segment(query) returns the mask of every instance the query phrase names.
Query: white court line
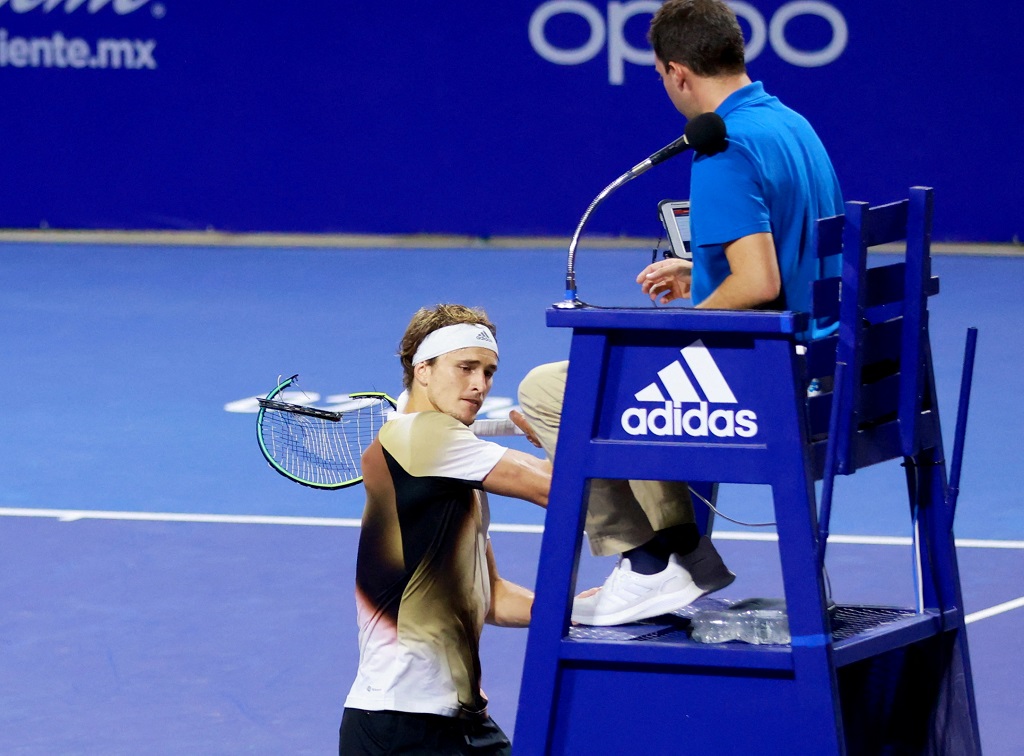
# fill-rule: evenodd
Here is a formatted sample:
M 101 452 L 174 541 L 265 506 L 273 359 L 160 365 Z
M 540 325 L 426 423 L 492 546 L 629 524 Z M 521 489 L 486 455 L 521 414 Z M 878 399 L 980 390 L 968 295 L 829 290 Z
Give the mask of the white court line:
M 89 519 L 135 521 L 180 522 L 240 524 L 262 524 L 349 527 L 359 527 L 362 522 L 358 519 L 248 515 L 230 515 L 187 513 L 169 513 L 118 511 L 44 509 L 20 508 L 0 508 L 0 516 L 31 517 L 42 517 L 55 518 L 63 522 L 72 522 Z
M 911 537 L 887 536 L 873 536 L 829 534 L 829 543 L 861 545 L 911 546 L 912 541 Z M 954 541 L 958 548 L 1020 549 L 1024 549 L 1024 541 L 1018 540 L 1006 540 L 959 538 Z M 714 539 L 748 541 L 778 542 L 778 534 L 753 532 L 715 530 Z
M 330 527 L 360 527 L 361 521 L 357 518 L 301 517 L 261 515 L 243 515 L 86 510 L 25 508 L 0 508 L 0 516 L 21 517 L 46 517 L 68 522 L 90 519 L 137 521 L 214 523 L 237 524 L 259 524 Z M 831 543 L 861 545 L 910 546 L 912 542 L 910 537 L 849 535 L 833 534 L 828 537 Z M 957 548 L 979 548 L 1024 550 L 1024 540 L 965 539 L 955 540 Z M 718 530 L 714 534 L 715 539 L 746 541 L 777 542 L 778 536 L 774 533 Z M 543 532 L 543 525 L 491 523 L 490 529 L 495 532 L 539 534 Z
M 966 625 L 976 621 L 985 619 L 1019 608 L 1024 607 L 1024 596 L 995 606 L 966 615 L 964 619 Z
M 0 508 L 0 517 L 40 517 L 55 518 L 63 522 L 72 522 L 89 519 L 131 521 L 182 522 L 236 524 L 259 524 L 330 527 L 359 527 L 362 521 L 352 518 L 335 518 L 177 513 L 19 508 Z M 844 535 L 830 535 L 829 540 L 834 543 L 863 545 L 911 546 L 911 537 Z M 1024 549 L 1024 541 L 1008 540 L 956 539 L 957 548 Z M 967 615 L 964 620 L 967 624 L 1001 614 L 1024 606 L 1024 597 Z M 717 531 L 715 539 L 748 541 L 777 542 L 778 534 L 740 531 Z M 544 526 L 537 525 L 492 523 L 489 529 L 496 532 L 541 534 Z

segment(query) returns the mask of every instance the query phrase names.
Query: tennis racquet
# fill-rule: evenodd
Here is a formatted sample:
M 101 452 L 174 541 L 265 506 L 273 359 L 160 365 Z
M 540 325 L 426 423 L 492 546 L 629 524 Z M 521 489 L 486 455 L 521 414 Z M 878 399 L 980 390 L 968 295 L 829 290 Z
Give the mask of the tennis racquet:
M 259 399 L 260 408 L 257 415 L 257 436 L 261 452 L 273 469 L 289 479 L 309 487 L 328 490 L 348 487 L 362 481 L 361 454 L 374 440 L 379 430 L 395 407 L 395 401 L 383 392 L 364 392 L 349 394 L 349 401 L 336 411 L 332 411 L 280 401 L 276 398 L 298 381 L 296 375 L 281 382 L 263 399 Z

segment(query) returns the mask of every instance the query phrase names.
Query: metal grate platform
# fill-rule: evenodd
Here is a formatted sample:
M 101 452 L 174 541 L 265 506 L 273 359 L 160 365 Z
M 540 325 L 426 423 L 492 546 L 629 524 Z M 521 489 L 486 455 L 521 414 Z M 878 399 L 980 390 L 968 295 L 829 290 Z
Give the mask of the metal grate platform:
M 570 628 L 568 637 L 573 640 L 584 641 L 628 642 L 635 641 L 666 643 L 690 643 L 690 618 L 702 611 L 716 611 L 727 607 L 731 602 L 721 599 L 704 599 L 698 605 L 686 608 L 674 614 L 661 616 L 639 623 L 613 627 L 598 627 L 576 626 Z M 843 641 L 881 626 L 894 623 L 917 616 L 914 610 L 889 607 L 846 605 L 839 605 L 832 614 L 832 636 L 834 642 Z

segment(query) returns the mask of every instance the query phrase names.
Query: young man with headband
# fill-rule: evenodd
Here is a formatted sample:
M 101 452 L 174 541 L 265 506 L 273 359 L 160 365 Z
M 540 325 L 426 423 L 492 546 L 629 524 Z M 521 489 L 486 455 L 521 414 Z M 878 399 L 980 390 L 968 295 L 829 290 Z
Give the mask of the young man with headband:
M 509 627 L 525 627 L 530 620 L 533 592 L 500 578 L 487 532 L 489 522 L 488 491 L 546 506 L 552 466 L 545 460 L 480 439 L 469 429 L 490 390 L 499 363 L 495 329 L 483 311 L 456 305 L 441 305 L 415 313 L 399 346 L 408 398 L 403 409 L 385 424 L 361 460 L 367 496 L 357 558 L 356 589 L 360 658 L 356 679 L 346 700 L 338 751 L 344 756 L 392 753 L 454 754 L 509 754 L 512 746 L 487 713 L 487 701 L 480 686 L 479 638 L 484 622 Z
M 694 156 L 690 189 L 693 260 L 669 259 L 649 265 L 635 279 L 645 294 L 662 303 L 689 297 L 697 308 L 809 310 L 812 280 L 837 273 L 820 269 L 813 248 L 816 220 L 844 212 L 837 178 L 823 144 L 805 119 L 765 92 L 761 82 L 752 82 L 746 71 L 743 34 L 733 11 L 721 0 L 668 0 L 654 14 L 649 33 L 658 72 L 671 103 L 689 120 L 709 111 L 718 113 L 726 124 L 728 143 L 724 152 Z M 703 595 L 729 585 L 734 578 L 708 539 L 698 533 L 686 483 L 645 481 L 592 481 L 585 528 L 594 554 L 622 557 L 602 588 L 576 597 L 571 618 L 581 624 L 610 625 L 634 622 L 681 608 Z M 521 382 L 519 402 L 549 455 L 554 454 L 565 388 L 567 362 L 538 366 Z

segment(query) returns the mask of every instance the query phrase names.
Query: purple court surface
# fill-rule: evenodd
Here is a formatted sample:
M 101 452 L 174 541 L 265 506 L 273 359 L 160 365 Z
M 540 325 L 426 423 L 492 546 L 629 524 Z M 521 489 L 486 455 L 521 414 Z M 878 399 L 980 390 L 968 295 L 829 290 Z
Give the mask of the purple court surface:
M 336 752 L 337 725 L 357 661 L 353 577 L 362 489 L 322 492 L 303 488 L 273 473 L 255 444 L 254 399 L 296 372 L 308 402 L 330 407 L 336 395 L 365 390 L 400 391 L 397 339 L 417 307 L 447 300 L 485 307 L 498 325 L 502 360 L 487 411 L 500 414 L 515 402 L 517 381 L 535 364 L 567 357 L 568 333 L 545 327 L 544 310 L 562 295 L 565 255 L 561 249 L 514 248 L 417 249 L 197 246 L 0 242 L 0 354 L 7 378 L 0 445 L 0 754 L 322 754 Z M 941 292 L 932 302 L 931 326 L 946 449 L 951 450 L 965 329 L 975 325 L 981 333 L 955 529 L 983 748 L 988 756 L 1024 753 L 1024 719 L 1020 715 L 1024 661 L 1024 483 L 1020 439 L 1024 426 L 1024 360 L 1019 335 L 1024 323 L 1024 256 L 936 255 Z M 834 596 L 839 602 L 909 606 L 915 601 L 903 470 L 892 462 L 837 480 L 828 565 Z M 724 592 L 730 598 L 779 595 L 781 580 L 773 529 L 745 527 L 718 519 L 715 540 L 738 580 Z M 502 575 L 534 586 L 543 513 L 529 504 L 494 497 L 492 539 Z M 650 259 L 650 249 L 584 249 L 576 262 L 581 297 L 601 305 L 645 306 L 632 278 Z M 483 634 L 484 686 L 496 721 L 513 733 L 526 631 L 488 627 Z M 772 519 L 770 498 L 760 487 L 723 486 L 720 509 L 748 524 Z M 612 567 L 610 561 L 584 556 L 578 588 L 598 584 Z M 505 442 L 529 450 L 521 438 Z

